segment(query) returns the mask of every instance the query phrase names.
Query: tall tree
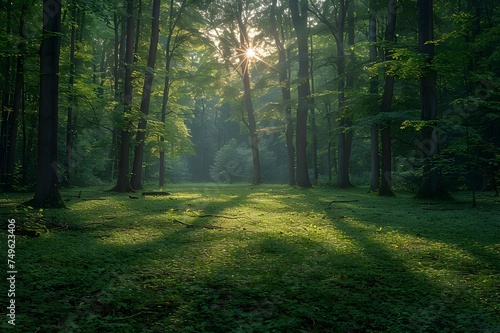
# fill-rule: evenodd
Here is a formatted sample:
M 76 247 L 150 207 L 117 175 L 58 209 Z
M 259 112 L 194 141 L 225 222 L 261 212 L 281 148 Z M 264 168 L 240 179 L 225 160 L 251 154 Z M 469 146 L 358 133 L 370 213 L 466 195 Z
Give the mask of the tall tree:
M 6 176 L 5 183 L 6 185 L 5 190 L 13 190 L 15 168 L 17 159 L 16 157 L 18 134 L 18 121 L 22 104 L 22 93 L 24 89 L 24 80 L 25 76 L 24 71 L 25 53 L 26 44 L 25 40 L 26 36 L 26 19 L 25 17 L 27 8 L 27 4 L 22 4 L 20 16 L 19 31 L 20 43 L 19 41 L 16 69 L 16 73 L 14 89 L 12 112 L 9 118 L 9 128 L 8 135 Z
M 346 86 L 345 69 L 346 65 L 344 40 L 345 26 L 349 0 L 341 0 L 332 4 L 333 8 L 329 7 L 327 2 L 323 3 L 321 10 L 316 4 L 312 3 L 312 11 L 317 18 L 327 27 L 334 38 L 337 49 L 337 85 L 338 117 L 338 156 L 337 183 L 340 188 L 347 188 L 352 186 L 349 177 L 349 161 L 351 152 L 352 140 L 352 132 L 351 127 L 352 123 L 346 112 L 345 103 L 345 90 Z M 333 12 L 334 17 L 330 17 Z
M 250 79 L 250 70 L 252 54 L 253 50 L 248 35 L 246 26 L 242 19 L 242 13 L 243 11 L 242 0 L 237 0 L 236 18 L 239 29 L 240 54 L 239 54 L 242 71 L 242 80 L 244 88 L 244 92 L 245 108 L 247 113 L 248 121 L 247 126 L 249 131 L 252 154 L 253 167 L 252 180 L 254 184 L 261 184 L 262 182 L 260 156 L 257 131 L 256 119 L 252 101 Z
M 40 95 L 38 129 L 38 154 L 37 183 L 34 198 L 28 203 L 35 207 L 63 207 L 64 203 L 61 199 L 58 188 L 57 136 L 58 126 L 58 99 L 59 77 L 59 63 L 61 40 L 61 1 L 55 0 L 43 0 L 43 23 L 42 42 L 40 50 Z
M 132 68 L 134 57 L 134 27 L 133 4 L 133 0 L 127 0 L 127 21 L 126 36 L 125 67 L 124 90 L 124 112 L 121 136 L 120 153 L 118 174 L 117 183 L 111 191 L 122 192 L 129 192 L 133 190 L 130 185 L 129 164 L 130 133 L 131 127 L 129 114 L 131 110 L 133 93 L 132 86 Z
M 2 86 L 3 90 L 2 95 L 0 133 L 0 184 L 7 178 L 8 150 L 9 141 L 8 143 L 10 121 L 10 112 L 11 108 L 10 104 L 11 94 L 11 64 L 13 56 L 9 56 L 3 57 L 2 68 L 2 74 L 3 82 Z M 8 0 L 5 5 L 6 9 L 6 27 L 5 31 L 7 36 L 11 35 L 12 31 L 12 3 Z
M 187 7 L 192 4 L 195 0 L 182 0 L 178 8 L 176 10 L 175 1 L 171 0 L 169 7 L 169 13 L 167 22 L 166 41 L 164 46 L 165 50 L 165 72 L 164 87 L 161 111 L 161 122 L 165 125 L 167 113 L 167 108 L 169 100 L 172 80 L 171 73 L 171 66 L 173 57 L 177 47 L 180 45 L 180 42 L 176 42 L 176 32 L 179 22 Z M 162 187 L 165 185 L 165 175 L 166 171 L 165 150 L 161 145 L 159 155 L 159 186 Z M 162 144 L 165 140 L 164 136 L 160 136 L 160 141 Z
M 379 130 L 377 124 L 372 124 L 370 131 L 370 145 L 371 167 L 371 174 L 370 191 L 374 192 L 379 190 L 380 182 L 380 167 L 379 144 Z M 374 63 L 377 58 L 377 13 L 376 0 L 370 0 L 369 36 L 369 41 L 370 45 L 369 50 L 370 60 Z M 370 78 L 370 94 L 375 97 L 378 93 L 378 80 L 375 76 Z
M 72 0 L 71 5 L 71 29 L 70 52 L 70 62 L 69 85 L 69 99 L 67 111 L 66 141 L 65 154 L 63 182 L 68 185 L 70 181 L 71 163 L 71 155 L 73 143 L 73 108 L 75 101 L 76 103 L 74 88 L 74 83 L 76 71 L 76 62 L 75 58 L 76 44 L 76 30 L 77 26 L 76 17 L 77 11 L 76 0 Z
M 336 36 L 337 52 L 337 72 L 338 110 L 339 114 L 338 119 L 339 132 L 338 137 L 338 164 L 337 183 L 340 188 L 347 188 L 352 186 L 349 177 L 349 167 L 350 149 L 352 141 L 352 135 L 350 127 L 350 121 L 346 115 L 345 100 L 345 55 L 344 38 L 346 15 L 348 7 L 348 0 L 340 0 L 337 18 Z
M 311 31 L 310 36 L 310 84 L 312 97 L 311 95 L 310 100 L 310 114 L 312 142 L 312 154 L 313 176 L 313 181 L 314 185 L 318 185 L 318 178 L 319 174 L 318 169 L 318 134 L 316 121 L 315 106 L 314 96 L 315 92 L 314 69 L 314 52 L 313 35 Z
M 297 172 L 296 177 L 297 185 L 307 188 L 312 186 L 308 175 L 307 158 L 307 120 L 310 100 L 309 69 L 308 34 L 307 22 L 308 14 L 308 1 L 304 0 L 300 1 L 296 0 L 289 0 L 293 23 L 297 37 L 299 63 L 298 76 L 298 99 L 296 133 L 296 144 Z
M 426 58 L 426 65 L 420 79 L 421 119 L 427 123 L 422 130 L 422 152 L 424 160 L 423 171 L 423 182 L 417 193 L 417 198 L 448 198 L 449 195 L 445 189 L 440 169 L 435 164 L 433 159 L 439 152 L 438 142 L 435 140 L 434 129 L 437 117 L 436 98 L 436 72 L 433 66 L 433 59 L 435 54 L 434 39 L 434 35 L 433 0 L 418 0 L 418 36 L 419 52 Z
M 143 116 L 139 122 L 136 137 L 136 144 L 134 156 L 132 177 L 131 178 L 131 185 L 133 189 L 138 189 L 142 188 L 142 176 L 144 148 L 145 143 L 147 120 L 146 118 L 149 113 L 152 87 L 154 75 L 154 69 L 156 62 L 159 34 L 159 26 L 160 0 L 153 0 L 152 19 L 152 24 L 150 45 L 149 49 L 147 66 L 144 83 L 140 109 Z
M 390 120 L 383 124 L 381 135 L 382 153 L 382 173 L 381 182 L 379 190 L 379 195 L 386 196 L 394 196 L 392 189 L 392 183 L 391 162 L 392 158 L 391 145 Z M 381 112 L 390 113 L 392 108 L 394 84 L 395 79 L 393 74 L 385 74 L 385 84 L 381 107 Z M 395 37 L 396 22 L 397 0 L 388 0 L 388 17 L 385 37 L 385 41 L 389 43 L 393 42 Z M 389 46 L 385 53 L 386 60 L 392 59 L 390 48 Z
M 287 48 L 284 42 L 285 38 L 283 24 L 283 15 L 281 10 L 278 14 L 277 0 L 272 0 L 271 7 L 270 21 L 271 27 L 270 27 L 276 46 L 278 53 L 278 62 L 279 80 L 283 104 L 283 111 L 285 119 L 285 137 L 287 150 L 288 164 L 288 181 L 289 185 L 295 185 L 295 149 L 293 141 L 294 137 L 293 120 L 291 104 L 291 98 L 290 79 L 288 74 L 289 70 L 289 62 L 287 58 Z

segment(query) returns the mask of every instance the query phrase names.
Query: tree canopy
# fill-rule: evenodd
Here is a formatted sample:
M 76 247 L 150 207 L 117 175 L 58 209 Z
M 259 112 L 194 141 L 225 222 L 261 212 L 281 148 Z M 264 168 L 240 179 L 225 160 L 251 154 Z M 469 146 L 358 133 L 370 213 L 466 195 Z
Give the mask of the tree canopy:
M 498 54 L 500 7 L 495 0 L 441 0 L 398 1 L 354 0 L 330 1 L 247 1 L 203 0 L 155 1 L 131 0 L 96 1 L 90 0 L 47 1 L 43 7 L 30 0 L 2 3 L 0 9 L 1 74 L 0 183 L 5 191 L 33 189 L 35 185 L 46 188 L 34 200 L 40 205 L 58 205 L 57 193 L 48 194 L 49 188 L 115 183 L 114 191 L 134 191 L 149 183 L 164 187 L 170 182 L 221 180 L 220 173 L 232 168 L 224 160 L 245 163 L 243 174 L 230 181 L 283 182 L 304 187 L 314 184 L 331 184 L 339 187 L 368 186 L 381 194 L 394 194 L 403 189 L 418 192 L 418 197 L 446 196 L 449 191 L 468 188 L 475 190 L 495 189 L 499 171 L 499 124 L 500 58 Z M 60 29 L 45 28 L 53 19 L 60 20 Z M 53 197 L 48 202 L 38 201 L 40 195 Z M 49 127 L 46 116 L 50 109 L 52 121 Z M 54 185 L 40 185 L 51 178 Z M 48 71 L 48 57 L 53 57 Z

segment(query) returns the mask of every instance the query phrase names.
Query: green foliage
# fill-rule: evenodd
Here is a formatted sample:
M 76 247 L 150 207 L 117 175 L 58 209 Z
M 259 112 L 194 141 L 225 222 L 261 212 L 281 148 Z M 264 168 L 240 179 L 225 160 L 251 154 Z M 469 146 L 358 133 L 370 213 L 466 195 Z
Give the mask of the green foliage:
M 252 169 L 252 156 L 249 148 L 237 145 L 236 140 L 233 139 L 218 151 L 215 157 L 214 163 L 210 169 L 210 177 L 217 183 L 229 183 L 243 181 L 248 181 L 251 179 Z

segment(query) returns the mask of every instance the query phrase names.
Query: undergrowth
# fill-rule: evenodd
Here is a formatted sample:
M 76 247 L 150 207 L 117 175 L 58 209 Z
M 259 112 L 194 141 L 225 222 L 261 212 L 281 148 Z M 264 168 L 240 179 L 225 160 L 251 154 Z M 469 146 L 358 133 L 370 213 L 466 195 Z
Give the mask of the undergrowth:
M 3 254 L 6 262 L 7 219 L 15 218 L 18 223 L 16 246 L 16 326 L 9 325 L 5 319 L 7 280 L 2 277 L 2 331 L 9 332 L 346 332 L 500 332 L 500 258 L 498 202 L 490 197 L 480 197 L 476 209 L 459 199 L 453 202 L 421 202 L 404 195 L 393 198 L 381 198 L 362 189 L 342 190 L 321 187 L 307 190 L 275 185 L 199 185 L 178 185 L 170 189 L 171 196 L 146 196 L 135 199 L 93 188 L 61 191 L 68 209 L 39 211 L 16 206 L 27 199 L 19 195 L 0 195 Z

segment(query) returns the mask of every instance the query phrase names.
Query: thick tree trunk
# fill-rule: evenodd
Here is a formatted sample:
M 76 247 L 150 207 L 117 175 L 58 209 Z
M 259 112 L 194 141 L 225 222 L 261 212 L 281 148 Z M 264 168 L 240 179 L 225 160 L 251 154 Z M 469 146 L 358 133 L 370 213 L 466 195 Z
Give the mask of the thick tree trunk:
M 144 83 L 140 110 L 143 116 L 139 123 L 136 138 L 136 142 L 131 183 L 132 189 L 142 189 L 142 169 L 146 131 L 147 120 L 146 117 L 149 113 L 151 94 L 154 75 L 153 71 L 156 63 L 157 50 L 159 35 L 159 22 L 160 0 L 153 0 L 151 40 L 146 73 Z
M 38 154 L 37 183 L 34 197 L 28 204 L 35 207 L 64 207 L 64 203 L 61 199 L 58 188 L 57 138 L 58 128 L 58 98 L 59 76 L 59 62 L 61 39 L 60 35 L 61 31 L 61 2 L 53 0 L 43 0 L 43 7 L 44 21 L 43 28 L 43 36 L 40 51 L 40 102 L 38 134 Z
M 298 104 L 297 113 L 296 136 L 297 166 L 297 175 L 296 179 L 297 183 L 300 187 L 308 188 L 312 186 L 308 175 L 307 156 L 307 119 L 309 107 L 310 90 L 309 81 L 309 62 L 307 20 L 308 2 L 304 0 L 300 2 L 300 9 L 298 0 L 288 0 L 292 14 L 292 19 L 297 37 L 299 63 L 298 76 L 299 85 L 298 86 Z
M 417 193 L 417 198 L 449 198 L 449 195 L 445 189 L 441 173 L 439 169 L 434 166 L 433 159 L 439 152 L 438 142 L 433 139 L 433 128 L 434 123 L 437 118 L 436 97 L 436 73 L 432 66 L 434 54 L 434 43 L 428 43 L 434 39 L 433 32 L 433 0 L 418 0 L 418 32 L 419 52 L 427 57 L 427 61 L 429 66 L 421 77 L 420 82 L 421 106 L 421 119 L 430 123 L 422 129 L 422 153 L 424 158 L 423 173 L 423 182 Z
M 278 52 L 278 56 L 279 80 L 281 89 L 283 104 L 283 111 L 285 119 L 285 135 L 288 160 L 288 181 L 289 185 L 295 185 L 295 151 L 293 139 L 294 138 L 293 121 L 291 106 L 291 95 L 290 82 L 288 73 L 289 69 L 289 62 L 287 59 L 287 51 L 284 44 L 284 36 L 282 27 L 278 28 L 277 20 L 276 5 L 277 0 L 272 0 L 271 11 L 271 32 L 273 35 Z M 279 20 L 282 24 L 282 16 L 280 13 Z M 281 34 L 282 38 L 280 38 L 280 30 Z
M 129 164 L 130 156 L 129 156 L 131 124 L 128 115 L 131 112 L 133 92 L 132 87 L 132 74 L 133 56 L 134 28 L 133 5 L 133 0 L 127 0 L 127 27 L 126 32 L 127 36 L 126 41 L 125 67 L 124 90 L 124 114 L 121 135 L 120 155 L 117 184 L 116 184 L 112 191 L 119 192 L 129 192 L 133 191 L 130 185 Z

